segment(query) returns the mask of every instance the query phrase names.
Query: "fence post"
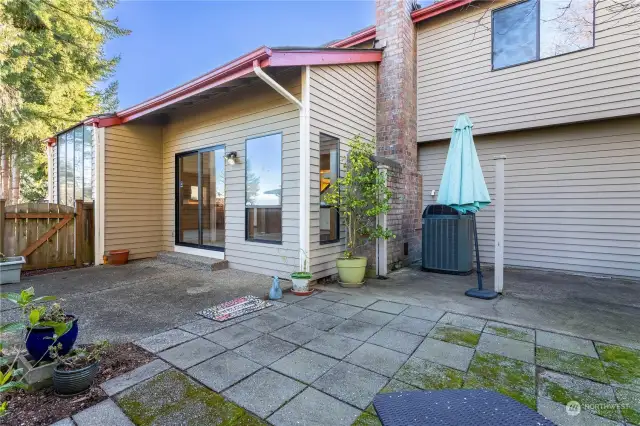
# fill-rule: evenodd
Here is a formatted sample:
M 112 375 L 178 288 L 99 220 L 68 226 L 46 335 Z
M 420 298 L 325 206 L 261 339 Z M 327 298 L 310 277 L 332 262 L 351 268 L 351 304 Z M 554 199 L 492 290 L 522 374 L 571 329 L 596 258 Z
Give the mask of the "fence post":
M 76 267 L 81 267 L 83 264 L 82 253 L 83 255 L 83 247 L 85 240 L 84 229 L 85 231 L 84 223 L 85 221 L 84 204 L 83 200 L 76 200 L 75 205 L 76 210 L 75 217 L 75 263 Z
M 0 199 L 0 253 L 4 253 L 4 245 L 5 223 L 5 211 L 6 213 L 5 205 L 6 201 L 4 199 Z

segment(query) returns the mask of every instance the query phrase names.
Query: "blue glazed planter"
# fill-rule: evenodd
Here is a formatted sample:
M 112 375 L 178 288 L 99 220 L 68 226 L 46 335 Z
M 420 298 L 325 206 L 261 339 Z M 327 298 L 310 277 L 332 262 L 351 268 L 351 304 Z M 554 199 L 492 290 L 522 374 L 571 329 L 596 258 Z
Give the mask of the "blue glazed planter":
M 26 349 L 35 361 L 39 360 L 50 361 L 48 349 L 53 343 L 54 329 L 51 327 L 37 327 L 30 330 L 26 342 Z M 73 315 L 67 315 L 70 319 L 72 318 L 73 324 L 70 330 L 58 339 L 57 343 L 62 344 L 62 348 L 59 352 L 60 355 L 66 355 L 72 348 L 77 338 L 78 332 L 77 318 Z

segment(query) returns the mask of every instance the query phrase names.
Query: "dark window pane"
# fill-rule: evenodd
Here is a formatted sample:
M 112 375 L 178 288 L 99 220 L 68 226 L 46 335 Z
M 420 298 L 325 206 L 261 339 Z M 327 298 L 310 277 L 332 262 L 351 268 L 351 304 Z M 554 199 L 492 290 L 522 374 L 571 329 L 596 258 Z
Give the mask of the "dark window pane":
M 75 190 L 74 201 L 79 199 L 84 200 L 83 189 L 84 185 L 83 178 L 84 171 L 83 162 L 84 157 L 83 142 L 83 125 L 74 129 L 73 133 L 74 135 L 74 174 Z
M 179 158 L 179 199 L 179 214 L 178 237 L 178 242 L 182 243 L 199 244 L 198 238 L 199 220 L 198 216 L 199 208 L 198 169 L 198 154 L 196 153 Z
M 320 139 L 320 242 L 335 241 L 339 239 L 339 218 L 337 209 L 331 206 L 325 202 L 324 196 L 332 191 L 336 190 L 335 184 L 338 176 L 340 156 L 339 151 L 339 139 L 320 134 Z
M 537 0 L 529 0 L 493 12 L 492 36 L 493 48 L 493 68 L 500 68 L 530 61 L 537 59 L 538 47 L 538 37 L 537 33 L 538 19 Z
M 282 156 L 282 138 L 280 134 L 276 134 L 247 140 L 246 145 L 246 206 L 281 206 Z
M 252 207 L 246 208 L 247 232 L 247 239 L 278 242 L 282 242 L 282 212 L 281 207 L 270 208 Z
M 593 29 L 594 5 L 593 0 L 555 0 L 553 1 L 542 1 L 540 5 L 540 58 L 546 58 L 587 48 L 593 47 Z
M 83 184 L 84 201 L 91 201 L 93 198 L 93 193 L 92 189 L 93 185 L 93 144 L 91 127 L 85 125 L 84 130 L 84 161 Z
M 217 149 L 213 151 L 206 151 L 201 153 L 201 169 L 202 213 L 202 244 L 207 246 L 224 247 L 225 239 L 225 220 L 224 201 L 225 197 L 224 184 L 224 172 L 225 168 L 224 149 Z

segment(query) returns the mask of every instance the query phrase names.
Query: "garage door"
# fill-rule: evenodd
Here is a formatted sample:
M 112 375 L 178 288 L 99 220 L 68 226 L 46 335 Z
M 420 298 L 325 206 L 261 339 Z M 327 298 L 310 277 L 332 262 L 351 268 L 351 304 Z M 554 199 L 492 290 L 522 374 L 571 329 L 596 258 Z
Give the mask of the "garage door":
M 494 155 L 507 154 L 505 166 L 505 265 L 542 268 L 592 274 L 640 277 L 640 118 L 634 117 L 583 124 L 476 137 L 475 142 L 489 190 L 493 199 L 494 183 Z M 419 148 L 419 167 L 423 177 L 424 205 L 435 203 L 436 197 L 431 195 L 432 190 L 438 191 L 449 141 L 422 143 Z M 478 221 L 481 259 L 489 264 L 493 262 L 494 237 L 493 212 L 492 205 L 478 214 Z

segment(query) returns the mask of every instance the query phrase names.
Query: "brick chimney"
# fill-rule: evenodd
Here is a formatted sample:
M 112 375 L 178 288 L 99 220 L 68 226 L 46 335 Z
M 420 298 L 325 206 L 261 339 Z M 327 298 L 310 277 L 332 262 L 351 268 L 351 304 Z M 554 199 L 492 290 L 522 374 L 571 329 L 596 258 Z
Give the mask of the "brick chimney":
M 408 0 L 376 0 L 376 47 L 384 47 L 383 58 L 378 70 L 377 121 L 377 155 L 395 161 L 396 165 L 388 171 L 388 181 L 393 194 L 392 209 L 387 218 L 387 224 L 397 237 L 387 242 L 387 261 L 389 270 L 406 265 L 420 256 L 421 202 L 422 179 L 417 170 L 416 79 L 416 35 L 415 26 L 411 20 L 412 2 Z

